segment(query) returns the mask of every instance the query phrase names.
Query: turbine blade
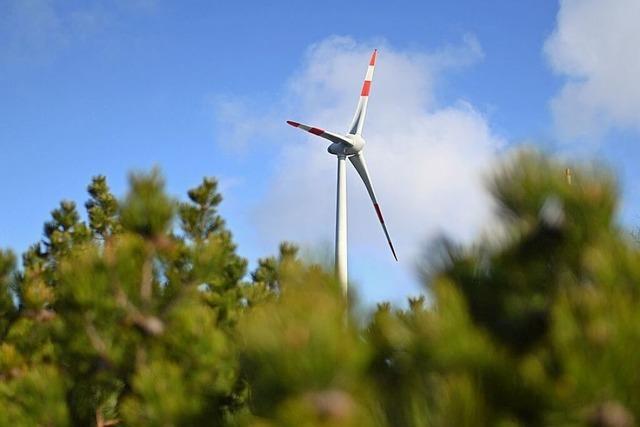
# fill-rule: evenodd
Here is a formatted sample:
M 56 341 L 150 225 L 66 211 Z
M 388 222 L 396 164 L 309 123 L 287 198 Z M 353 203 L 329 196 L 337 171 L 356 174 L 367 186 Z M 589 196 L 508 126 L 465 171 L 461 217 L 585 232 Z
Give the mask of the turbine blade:
M 319 128 L 306 125 L 297 122 L 291 121 L 287 121 L 287 124 L 300 129 L 308 132 L 317 136 L 319 136 L 328 140 L 335 143 L 344 143 L 349 145 L 353 144 L 347 140 L 343 137 L 339 135 Z
M 381 212 L 369 175 L 364 156 L 361 151 L 359 154 L 349 157 L 349 159 L 362 179 L 373 203 L 375 210 L 388 242 L 389 246 L 396 261 L 398 261 L 398 259 Z
M 375 65 L 377 53 L 377 49 L 375 49 L 372 54 L 362 88 L 360 97 L 353 120 L 350 127 L 349 134 L 360 135 L 362 132 L 367 109 L 368 101 Z

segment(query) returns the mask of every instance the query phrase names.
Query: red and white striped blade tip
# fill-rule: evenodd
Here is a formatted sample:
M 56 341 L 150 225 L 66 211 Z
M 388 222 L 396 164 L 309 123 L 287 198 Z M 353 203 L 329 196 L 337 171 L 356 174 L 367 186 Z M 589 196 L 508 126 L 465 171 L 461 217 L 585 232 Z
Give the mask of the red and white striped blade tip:
M 380 222 L 382 226 L 389 245 L 395 260 L 398 261 L 398 259 L 393 245 L 387 230 L 383 216 L 380 208 L 378 204 L 379 203 L 373 203 L 374 208 L 377 214 L 379 221 Z
M 371 57 L 369 65 L 374 66 L 375 64 L 377 53 L 377 49 L 374 49 L 374 50 Z
M 394 258 L 396 262 L 398 262 L 398 258 L 396 254 L 395 250 L 390 238 L 387 236 L 388 243 L 391 250 Z
M 301 124 L 293 121 L 287 120 L 286 123 L 294 127 L 299 127 L 300 125 Z

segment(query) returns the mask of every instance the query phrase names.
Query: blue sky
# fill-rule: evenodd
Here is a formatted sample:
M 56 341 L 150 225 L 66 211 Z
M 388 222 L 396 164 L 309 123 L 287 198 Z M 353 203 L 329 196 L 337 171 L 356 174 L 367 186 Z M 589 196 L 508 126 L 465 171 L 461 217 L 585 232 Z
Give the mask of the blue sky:
M 0 228 L 0 246 L 22 250 L 41 237 L 42 224 L 61 198 L 84 203 L 86 186 L 93 175 L 106 174 L 116 195 L 125 193 L 127 172 L 161 166 L 171 193 L 180 197 L 204 176 L 218 176 L 226 199 L 221 209 L 237 239 L 242 254 L 252 259 L 274 253 L 279 236 L 296 241 L 322 257 L 331 252 L 335 164 L 322 145 L 285 126 L 284 119 L 339 126 L 350 119 L 371 47 L 381 48 L 370 103 L 369 165 L 391 233 L 405 256 L 399 265 L 391 263 L 384 239 L 356 175 L 350 174 L 351 275 L 366 302 L 389 299 L 396 302 L 417 291 L 414 268 L 423 243 L 442 231 L 467 242 L 481 229 L 491 207 L 479 190 L 482 174 L 502 152 L 527 141 L 571 157 L 596 157 L 614 166 L 623 178 L 625 199 L 621 218 L 628 223 L 639 223 L 634 169 L 640 119 L 640 95 L 632 80 L 640 71 L 634 50 L 640 35 L 629 18 L 639 8 L 634 0 L 430 1 L 231 2 L 142 0 L 68 1 L 56 0 L 6 0 L 0 3 Z M 409 160 L 425 171 L 402 175 L 391 169 Z M 441 164 L 460 169 L 451 178 L 447 171 Z M 420 122 L 410 135 L 401 132 Z M 455 187 L 444 192 L 434 185 Z

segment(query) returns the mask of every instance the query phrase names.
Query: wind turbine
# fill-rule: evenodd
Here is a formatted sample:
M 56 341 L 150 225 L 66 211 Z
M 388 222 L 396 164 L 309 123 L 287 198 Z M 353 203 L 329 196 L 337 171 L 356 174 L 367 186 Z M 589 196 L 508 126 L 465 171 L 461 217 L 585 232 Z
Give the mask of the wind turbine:
M 373 50 L 354 117 L 347 133 L 341 134 L 287 120 L 287 124 L 331 141 L 327 151 L 338 157 L 336 223 L 335 260 L 336 274 L 346 297 L 347 294 L 347 211 L 346 188 L 346 158 L 352 163 L 362 180 L 373 203 L 374 208 L 387 240 L 392 253 L 396 261 L 398 260 L 379 206 L 368 171 L 363 151 L 365 143 L 362 133 L 377 54 L 377 50 Z

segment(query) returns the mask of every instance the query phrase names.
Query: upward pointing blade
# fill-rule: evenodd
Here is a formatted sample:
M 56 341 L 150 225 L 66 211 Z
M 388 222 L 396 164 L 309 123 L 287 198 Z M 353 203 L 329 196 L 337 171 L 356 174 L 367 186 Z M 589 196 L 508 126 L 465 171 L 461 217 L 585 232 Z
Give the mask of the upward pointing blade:
M 362 132 L 368 104 L 368 99 L 374 72 L 377 53 L 377 48 L 372 54 L 362 88 L 360 97 L 353 120 L 349 129 L 349 134 L 360 135 Z
M 395 260 L 398 261 L 395 250 L 392 243 L 381 212 L 369 175 L 364 156 L 361 151 L 359 154 L 349 157 L 349 159 L 353 165 L 363 181 L 372 201 L 380 223 L 382 227 Z

